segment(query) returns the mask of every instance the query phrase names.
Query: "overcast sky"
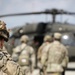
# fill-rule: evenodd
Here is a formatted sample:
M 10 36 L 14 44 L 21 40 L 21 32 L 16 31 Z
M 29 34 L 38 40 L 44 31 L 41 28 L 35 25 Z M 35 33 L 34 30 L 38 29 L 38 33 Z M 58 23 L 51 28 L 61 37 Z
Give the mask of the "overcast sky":
M 53 9 L 51 8 L 63 9 L 67 11 L 74 12 L 75 12 L 75 0 L 0 0 L 0 15 L 7 14 L 18 13 L 22 13 L 36 11 L 44 11 L 46 9 Z M 8 27 L 8 28 L 12 28 L 12 27 L 24 25 L 26 23 L 39 22 L 43 21 L 46 22 L 46 15 L 34 15 L 30 16 L 24 16 L 12 17 L 8 17 L 0 18 L 0 20 L 1 20 L 5 21 Z M 57 21 L 59 21 L 63 22 L 67 20 L 70 24 L 71 23 L 75 24 L 75 16 L 62 16 L 62 20 L 61 21 L 61 16 L 58 16 L 57 19 Z M 47 21 L 51 21 L 51 17 L 52 16 L 48 15 Z

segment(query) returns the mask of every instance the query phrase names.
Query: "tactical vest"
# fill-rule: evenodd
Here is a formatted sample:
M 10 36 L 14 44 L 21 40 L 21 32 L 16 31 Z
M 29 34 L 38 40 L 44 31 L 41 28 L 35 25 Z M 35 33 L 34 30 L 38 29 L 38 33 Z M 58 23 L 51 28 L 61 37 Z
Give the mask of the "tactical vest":
M 0 51 L 0 75 L 2 72 L 2 75 L 6 74 L 7 75 L 11 75 L 7 72 L 7 68 L 6 65 L 8 60 L 12 61 L 11 60 L 10 55 L 5 51 Z
M 30 50 L 29 46 L 26 46 L 21 52 L 19 56 L 19 58 L 18 63 L 22 66 L 29 66 L 31 62 L 30 61 L 30 54 L 29 50 L 30 52 L 29 48 Z
M 42 60 L 41 59 L 41 55 L 42 57 L 43 50 L 48 44 L 49 43 L 44 43 L 39 47 L 38 52 L 38 59 Z
M 49 54 L 48 58 L 48 62 L 53 63 L 61 64 L 64 58 L 65 53 L 62 47 L 61 48 L 61 44 L 57 44 L 56 46 L 56 44 L 52 44 L 51 48 L 50 48 L 49 52 L 48 56 Z
M 16 49 L 14 53 L 13 51 L 12 57 L 13 61 L 18 62 L 19 61 L 19 57 L 21 53 L 24 49 L 25 49 L 26 45 L 22 50 L 21 47 L 20 45 L 18 50 Z
M 24 73 L 20 67 L 17 63 L 13 62 L 10 56 L 7 52 L 3 51 L 0 51 L 0 75 L 24 75 Z
M 62 66 L 61 65 L 62 62 L 65 56 L 65 51 L 63 49 L 61 44 L 60 43 L 54 44 L 56 43 L 53 43 L 50 48 L 48 52 L 48 60 L 47 71 L 54 72 L 58 71 L 56 72 L 62 72 L 63 70 Z

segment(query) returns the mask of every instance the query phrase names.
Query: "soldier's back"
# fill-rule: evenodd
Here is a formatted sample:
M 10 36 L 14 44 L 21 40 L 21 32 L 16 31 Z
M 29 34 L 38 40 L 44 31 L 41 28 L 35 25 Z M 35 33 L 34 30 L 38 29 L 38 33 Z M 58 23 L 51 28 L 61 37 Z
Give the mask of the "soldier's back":
M 51 45 L 48 51 L 48 59 L 47 64 L 48 62 L 47 68 L 47 72 L 58 72 L 56 71 L 60 72 L 63 72 L 63 66 L 61 65 L 66 55 L 66 53 L 67 51 L 65 46 L 59 42 L 58 41 L 54 41 Z
M 32 71 L 35 65 L 35 54 L 34 50 L 31 46 L 27 45 L 21 50 L 21 52 L 19 56 L 18 62 L 23 69 L 26 73 L 27 75 L 31 72 L 29 71 Z

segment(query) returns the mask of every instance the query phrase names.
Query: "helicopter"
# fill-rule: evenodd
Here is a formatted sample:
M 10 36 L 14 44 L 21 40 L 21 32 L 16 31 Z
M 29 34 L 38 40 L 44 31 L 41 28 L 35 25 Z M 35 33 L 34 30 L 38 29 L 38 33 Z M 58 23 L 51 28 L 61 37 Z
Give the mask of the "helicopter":
M 45 15 L 49 14 L 52 15 L 52 20 L 53 18 L 52 22 L 50 22 L 44 23 L 46 22 L 34 23 L 30 24 L 28 23 L 23 26 L 14 28 L 12 30 L 13 32 L 11 36 L 10 35 L 10 40 L 9 41 L 12 39 L 16 40 L 15 41 L 15 46 L 19 44 L 19 40 L 21 36 L 25 34 L 29 36 L 30 38 L 31 36 L 30 41 L 32 41 L 33 40 L 35 44 L 36 46 L 37 44 L 37 48 L 43 43 L 43 39 L 45 35 L 51 35 L 55 33 L 56 32 L 60 32 L 62 35 L 61 41 L 68 49 L 70 60 L 71 61 L 75 61 L 74 57 L 75 59 L 75 25 L 71 24 L 64 22 L 66 23 L 56 22 L 56 16 L 59 15 L 64 15 L 62 14 L 67 15 L 75 15 L 75 13 L 62 10 L 52 9 L 51 10 L 47 9 L 48 10 L 38 12 L 34 12 L 24 13 L 14 14 L 0 15 L 0 17 L 6 17 L 17 16 L 30 15 L 34 15 L 47 14 Z

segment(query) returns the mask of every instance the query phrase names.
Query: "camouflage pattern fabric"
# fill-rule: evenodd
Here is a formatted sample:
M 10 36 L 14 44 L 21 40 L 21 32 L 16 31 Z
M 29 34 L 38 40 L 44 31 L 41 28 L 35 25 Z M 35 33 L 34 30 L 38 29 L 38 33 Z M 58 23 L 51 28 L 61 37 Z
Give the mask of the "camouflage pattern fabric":
M 62 75 L 62 73 L 56 73 L 58 72 L 54 73 L 47 73 L 47 75 Z
M 28 44 L 22 43 L 21 45 L 17 46 L 14 50 L 12 56 L 14 60 L 14 57 L 16 61 L 17 59 L 17 61 L 21 67 L 22 67 L 26 74 L 28 74 L 32 71 L 34 70 L 35 64 L 35 54 L 34 49 L 30 46 L 26 45 Z
M 0 50 L 0 71 L 1 69 L 0 74 L 3 75 L 24 75 L 24 73 L 22 69 L 17 63 L 13 62 L 10 56 L 6 51 Z
M 37 53 L 38 57 L 36 58 L 40 59 L 41 58 L 41 54 L 44 47 L 48 45 L 49 43 L 46 42 L 44 43 L 40 46 L 38 50 L 38 55 Z
M 64 71 L 63 67 L 65 67 L 66 68 L 69 60 L 67 59 L 69 59 L 68 56 L 68 52 L 65 46 L 63 45 L 58 41 L 54 41 L 53 43 L 45 47 L 44 50 L 45 51 L 42 56 L 41 59 L 41 61 L 42 65 L 46 67 L 46 72 L 53 72 L 62 73 Z M 58 75 L 57 73 L 56 75 Z M 52 73 L 52 75 L 53 75 L 53 74 Z
M 41 59 L 42 56 L 44 52 L 44 48 L 50 43 L 48 42 L 43 43 L 40 47 L 39 47 L 37 56 L 38 64 L 37 63 L 38 67 L 39 68 L 41 69 L 42 68 Z
M 26 45 L 25 49 L 23 49 L 19 57 L 18 63 L 22 66 L 30 66 L 32 70 L 34 69 L 35 65 L 35 53 L 32 47 L 27 45 Z

